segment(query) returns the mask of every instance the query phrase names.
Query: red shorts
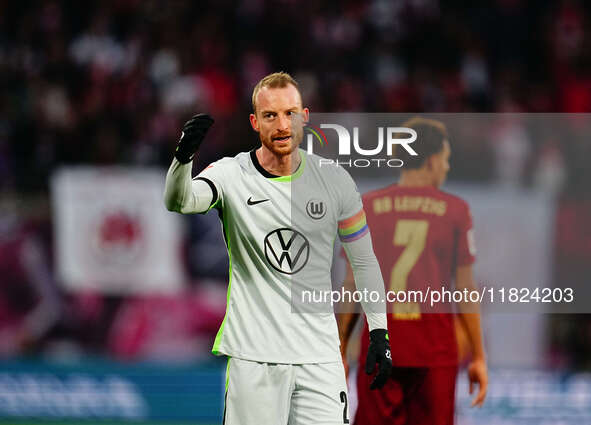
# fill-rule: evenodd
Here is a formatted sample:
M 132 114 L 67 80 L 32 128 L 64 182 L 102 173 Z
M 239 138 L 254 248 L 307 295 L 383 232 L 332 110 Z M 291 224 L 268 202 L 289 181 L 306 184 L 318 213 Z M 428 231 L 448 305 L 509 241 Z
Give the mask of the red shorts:
M 453 425 L 454 420 L 455 388 L 458 366 L 442 366 L 444 367 L 406 368 L 394 367 L 392 376 L 381 390 L 370 390 L 369 386 L 373 376 L 367 376 L 361 366 L 357 378 L 358 404 L 354 425 Z

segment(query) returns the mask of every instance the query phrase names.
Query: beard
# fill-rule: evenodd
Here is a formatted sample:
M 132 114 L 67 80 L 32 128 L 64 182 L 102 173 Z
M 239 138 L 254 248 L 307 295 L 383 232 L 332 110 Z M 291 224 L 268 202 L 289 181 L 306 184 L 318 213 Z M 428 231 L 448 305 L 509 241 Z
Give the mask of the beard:
M 288 133 L 277 133 L 270 136 L 264 136 L 259 133 L 259 136 L 262 144 L 276 156 L 284 156 L 289 155 L 297 149 L 302 139 L 303 129 L 295 129 Z M 288 138 L 288 140 L 284 142 L 284 138 Z

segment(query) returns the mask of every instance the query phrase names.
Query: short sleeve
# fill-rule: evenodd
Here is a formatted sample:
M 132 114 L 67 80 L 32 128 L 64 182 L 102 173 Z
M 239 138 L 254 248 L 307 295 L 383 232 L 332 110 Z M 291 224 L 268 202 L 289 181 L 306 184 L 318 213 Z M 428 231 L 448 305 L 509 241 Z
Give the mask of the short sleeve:
M 476 251 L 473 228 L 472 217 L 467 203 L 462 202 L 459 217 L 457 232 L 456 261 L 458 266 L 463 266 L 472 264 L 475 260 Z

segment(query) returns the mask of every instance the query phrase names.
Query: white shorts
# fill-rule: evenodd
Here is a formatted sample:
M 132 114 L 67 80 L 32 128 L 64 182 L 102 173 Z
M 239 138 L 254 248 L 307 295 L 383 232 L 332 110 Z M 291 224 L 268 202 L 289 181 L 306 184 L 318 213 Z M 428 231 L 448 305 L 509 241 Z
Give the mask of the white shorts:
M 261 363 L 229 357 L 226 375 L 226 390 L 224 416 L 224 425 L 340 425 L 349 423 L 348 402 L 344 368 L 341 362 L 296 365 L 284 364 Z

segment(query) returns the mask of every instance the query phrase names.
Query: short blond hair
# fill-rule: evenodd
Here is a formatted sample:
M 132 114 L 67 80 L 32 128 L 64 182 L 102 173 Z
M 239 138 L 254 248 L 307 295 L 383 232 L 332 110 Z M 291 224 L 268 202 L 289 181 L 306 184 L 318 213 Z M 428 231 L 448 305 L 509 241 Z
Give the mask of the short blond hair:
M 286 87 L 290 84 L 292 85 L 299 91 L 298 83 L 296 81 L 291 75 L 285 72 L 276 72 L 266 76 L 259 81 L 253 89 L 252 100 L 253 111 L 256 113 L 256 98 L 259 92 L 263 87 L 274 88 L 282 88 Z

